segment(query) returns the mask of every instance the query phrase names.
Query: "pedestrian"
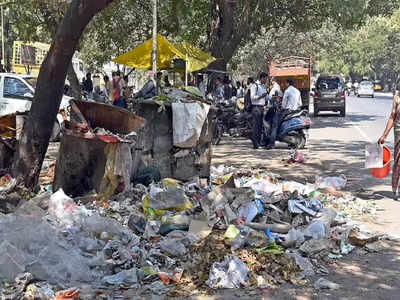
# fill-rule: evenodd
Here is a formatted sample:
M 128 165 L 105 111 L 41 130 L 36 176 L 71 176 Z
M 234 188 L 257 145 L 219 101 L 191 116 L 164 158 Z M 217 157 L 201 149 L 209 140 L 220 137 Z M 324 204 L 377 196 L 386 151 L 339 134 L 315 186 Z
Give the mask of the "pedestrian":
M 282 103 L 280 109 L 277 105 L 271 109 L 274 109 L 274 113 L 272 114 L 271 125 L 270 133 L 268 137 L 268 142 L 266 146 L 267 149 L 271 149 L 275 148 L 275 145 L 278 132 L 280 126 L 283 118 L 285 115 L 293 111 L 296 111 L 300 109 L 302 105 L 301 93 L 298 89 L 294 87 L 294 80 L 290 78 L 286 80 L 288 87 L 284 92 Z
M 121 82 L 121 86 L 120 97 L 123 99 L 120 99 L 122 107 L 125 108 L 127 108 L 127 102 L 128 100 L 131 96 L 131 91 L 129 87 L 129 80 L 128 75 L 124 75 L 122 80 Z
M 165 75 L 164 78 L 164 87 L 166 88 L 170 88 L 171 86 L 170 82 L 169 81 L 168 75 Z
M 116 71 L 118 72 L 115 72 L 115 76 L 114 76 L 112 85 L 113 87 L 113 105 L 120 107 L 124 107 L 123 103 L 120 100 L 121 96 L 122 80 L 123 80 L 120 74 L 120 71 Z
M 258 149 L 260 145 L 263 129 L 263 123 L 264 107 L 266 103 L 266 97 L 268 94 L 265 85 L 267 81 L 267 74 L 263 72 L 259 77 L 260 84 L 254 82 L 250 87 L 250 95 L 252 107 L 252 137 L 253 149 Z
M 392 111 L 383 134 L 378 141 L 378 143 L 383 144 L 385 143 L 386 139 L 392 128 L 394 129 L 394 163 L 392 173 L 392 183 L 393 199 L 399 202 L 400 170 L 400 113 L 399 115 L 400 107 L 400 97 L 398 94 L 393 97 Z
M 198 77 L 198 87 L 203 97 L 203 99 L 206 99 L 206 87 L 204 81 L 203 75 L 199 74 Z
M 242 86 L 240 81 L 237 81 L 236 86 L 237 91 L 236 93 L 236 97 L 239 98 L 243 98 L 244 96 L 244 90 L 243 86 Z
M 104 81 L 104 89 L 108 102 L 112 103 L 113 101 L 113 89 L 112 84 L 108 76 L 109 75 L 104 75 L 103 79 Z
M 215 89 L 214 93 L 216 101 L 217 102 L 219 102 L 223 100 L 224 98 L 224 87 L 223 85 L 220 77 L 217 77 L 215 83 Z
M 93 88 L 93 82 L 91 76 L 91 72 L 87 73 L 86 78 L 83 83 L 83 91 L 86 92 L 87 92 L 89 98 L 93 97 L 92 96 Z
M 134 97 L 135 98 L 139 98 L 148 99 L 156 96 L 156 79 L 154 79 L 154 74 L 155 73 L 151 72 L 148 80 L 145 84 L 138 92 Z M 158 79 L 160 73 L 158 73 L 157 76 Z
M 231 82 L 227 76 L 226 75 L 223 81 L 224 91 L 224 99 L 226 100 L 230 100 L 232 97 L 232 88 L 230 84 Z

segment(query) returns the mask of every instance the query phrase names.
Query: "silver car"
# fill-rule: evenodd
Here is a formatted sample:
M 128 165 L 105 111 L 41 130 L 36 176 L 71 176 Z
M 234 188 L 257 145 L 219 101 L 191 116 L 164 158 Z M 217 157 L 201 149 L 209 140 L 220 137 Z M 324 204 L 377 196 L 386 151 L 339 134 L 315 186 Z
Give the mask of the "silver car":
M 369 96 L 373 98 L 374 98 L 374 84 L 370 81 L 362 81 L 359 86 L 358 88 L 357 95 L 359 97 L 365 96 Z

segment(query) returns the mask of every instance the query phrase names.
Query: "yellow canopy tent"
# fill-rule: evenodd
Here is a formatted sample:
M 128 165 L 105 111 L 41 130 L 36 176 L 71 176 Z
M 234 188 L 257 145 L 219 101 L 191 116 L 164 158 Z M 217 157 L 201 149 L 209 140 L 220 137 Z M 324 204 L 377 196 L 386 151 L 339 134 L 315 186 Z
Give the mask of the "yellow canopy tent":
M 114 59 L 113 58 L 113 62 L 135 68 L 142 69 L 151 69 L 152 65 L 151 57 L 152 53 L 152 39 L 150 39 L 145 42 L 134 49 Z M 185 54 L 181 53 L 175 46 L 160 35 L 157 35 L 157 45 L 158 49 L 157 58 L 157 65 L 158 69 L 166 69 L 171 67 L 171 64 L 174 58 L 178 57 L 184 59 L 185 59 Z
M 215 61 L 215 58 L 205 53 L 201 50 L 188 43 L 184 42 L 178 45 L 172 44 L 161 35 L 157 35 L 158 41 L 157 65 L 158 69 L 169 69 L 173 67 L 172 63 L 175 58 L 180 58 L 187 61 L 187 72 L 193 72 L 202 69 L 208 66 L 211 62 Z M 114 59 L 113 62 L 131 67 L 142 69 L 151 69 L 152 65 L 151 61 L 152 47 L 152 39 L 150 39 L 145 42 L 134 49 Z
M 174 46 L 176 46 L 176 47 L 180 52 L 185 54 L 185 59 L 187 62 L 187 66 L 188 72 L 192 72 L 203 69 L 216 60 L 215 58 L 189 43 L 185 42 L 182 43 Z

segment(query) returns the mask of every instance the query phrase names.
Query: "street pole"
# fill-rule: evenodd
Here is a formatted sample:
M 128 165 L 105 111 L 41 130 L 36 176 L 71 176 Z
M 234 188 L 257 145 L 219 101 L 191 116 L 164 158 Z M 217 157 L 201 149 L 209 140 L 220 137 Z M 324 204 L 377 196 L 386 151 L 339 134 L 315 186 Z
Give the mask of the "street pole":
M 157 0 L 153 0 L 153 37 L 152 42 L 153 40 L 152 57 L 152 70 L 155 81 L 156 87 L 156 94 L 158 94 L 158 90 L 157 73 Z
M 3 5 L 1 5 L 1 28 L 2 34 L 1 32 L 2 38 L 2 58 L 1 63 L 4 70 L 5 70 L 5 50 L 4 33 L 4 18 L 3 9 Z

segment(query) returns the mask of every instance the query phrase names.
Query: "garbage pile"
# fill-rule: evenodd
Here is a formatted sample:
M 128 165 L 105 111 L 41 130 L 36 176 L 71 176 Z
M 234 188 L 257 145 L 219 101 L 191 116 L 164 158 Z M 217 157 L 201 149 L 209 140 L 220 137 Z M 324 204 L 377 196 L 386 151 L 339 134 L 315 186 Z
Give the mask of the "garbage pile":
M 379 242 L 379 236 L 360 231 L 348 216 L 355 214 L 374 214 L 374 209 L 366 205 L 359 209 L 357 199 L 342 190 L 347 183 L 344 176 L 317 178 L 314 185 L 282 180 L 273 174 L 249 170 L 240 170 L 221 166 L 213 169 L 209 184 L 195 179 L 185 183 L 169 178 L 146 185 L 138 184 L 131 188 L 115 192 L 105 204 L 94 194 L 72 199 L 61 189 L 54 193 L 46 192 L 29 200 L 20 199 L 13 209 L 9 206 L 6 214 L 0 216 L 0 278 L 4 279 L 0 285 L 1 299 L 49 299 L 53 297 L 73 299 L 95 299 L 96 295 L 126 298 L 149 294 L 184 296 L 222 288 L 273 288 L 285 282 L 300 284 L 313 275 L 326 275 L 329 271 L 323 264 L 342 257 L 358 247 L 376 249 L 373 244 Z M 1 190 L 6 199 L 14 183 L 9 177 L 7 187 Z M 314 286 L 326 288 L 338 288 L 320 279 Z

